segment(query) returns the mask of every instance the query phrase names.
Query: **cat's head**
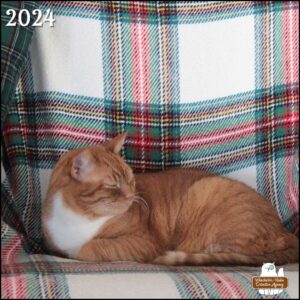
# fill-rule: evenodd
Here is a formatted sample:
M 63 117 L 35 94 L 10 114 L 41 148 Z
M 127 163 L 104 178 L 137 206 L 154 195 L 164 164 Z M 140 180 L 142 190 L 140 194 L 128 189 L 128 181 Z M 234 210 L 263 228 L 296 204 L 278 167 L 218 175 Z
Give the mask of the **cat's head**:
M 126 137 L 126 133 L 117 136 L 108 142 L 98 145 L 70 151 L 62 156 L 53 171 L 50 186 L 57 185 L 58 189 L 63 193 L 64 201 L 74 209 L 81 213 L 91 214 L 95 216 L 118 215 L 127 211 L 134 201 L 135 185 L 135 181 L 133 173 L 131 169 L 118 154 L 122 147 Z

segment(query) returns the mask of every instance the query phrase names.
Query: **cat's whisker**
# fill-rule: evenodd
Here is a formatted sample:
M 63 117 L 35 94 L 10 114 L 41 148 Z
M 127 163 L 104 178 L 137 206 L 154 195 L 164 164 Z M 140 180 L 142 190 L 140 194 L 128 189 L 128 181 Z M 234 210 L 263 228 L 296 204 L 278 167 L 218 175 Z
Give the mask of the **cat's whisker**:
M 145 205 L 143 201 L 141 201 L 138 199 L 134 199 L 133 202 L 135 202 L 139 204 L 140 206 L 141 204 L 143 208 L 144 207 L 147 211 L 147 215 L 149 216 L 149 210 L 148 206 Z
M 149 217 L 150 211 L 149 206 L 145 199 L 143 197 L 139 196 L 138 197 L 135 193 L 134 198 L 134 202 L 135 202 L 142 204 L 146 209 Z

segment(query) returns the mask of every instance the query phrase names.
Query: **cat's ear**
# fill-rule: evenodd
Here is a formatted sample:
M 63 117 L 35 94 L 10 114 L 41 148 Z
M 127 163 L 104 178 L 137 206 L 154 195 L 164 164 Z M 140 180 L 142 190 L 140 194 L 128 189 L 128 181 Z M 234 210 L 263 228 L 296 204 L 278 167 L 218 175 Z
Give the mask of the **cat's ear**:
M 117 154 L 119 153 L 124 143 L 127 136 L 127 132 L 125 132 L 123 133 L 118 135 L 111 140 L 105 143 L 105 147 L 111 151 Z
M 90 153 L 86 151 L 83 151 L 73 158 L 71 169 L 71 176 L 75 179 L 81 181 L 84 179 L 87 174 L 93 167 L 93 163 L 92 161 L 93 159 Z

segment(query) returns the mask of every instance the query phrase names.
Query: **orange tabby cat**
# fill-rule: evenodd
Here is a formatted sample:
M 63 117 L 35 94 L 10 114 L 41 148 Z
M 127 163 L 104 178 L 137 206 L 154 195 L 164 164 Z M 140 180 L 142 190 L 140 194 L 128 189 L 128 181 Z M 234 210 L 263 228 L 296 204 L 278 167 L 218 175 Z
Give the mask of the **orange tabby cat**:
M 88 261 L 118 261 L 122 260 L 172 265 L 188 264 L 199 265 L 223 265 L 227 264 L 252 265 L 260 265 L 265 262 L 280 264 L 290 263 L 298 261 L 298 239 L 284 228 L 271 204 L 254 190 L 237 181 L 214 175 L 186 169 L 175 169 L 163 172 L 134 175 L 131 169 L 117 154 L 123 145 L 126 134 L 122 134 L 107 143 L 71 151 L 62 156 L 53 171 L 47 196 L 43 206 L 42 225 L 46 243 L 50 250 L 71 258 Z

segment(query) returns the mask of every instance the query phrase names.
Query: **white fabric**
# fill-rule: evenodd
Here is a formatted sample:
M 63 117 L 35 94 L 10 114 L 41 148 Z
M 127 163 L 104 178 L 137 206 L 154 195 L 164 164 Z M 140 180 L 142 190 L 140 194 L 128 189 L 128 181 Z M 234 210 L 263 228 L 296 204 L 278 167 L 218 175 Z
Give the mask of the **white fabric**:
M 72 17 L 66 17 L 56 16 L 56 21 L 54 27 L 45 26 L 41 27 L 36 27 L 31 46 L 31 55 L 35 92 L 56 91 L 73 94 L 101 98 L 104 96 L 103 87 L 101 32 L 101 23 L 95 20 L 83 19 Z
M 179 27 L 180 82 L 181 102 L 186 103 L 215 98 L 236 94 L 242 92 L 255 90 L 255 67 L 254 16 L 247 16 L 238 18 L 209 23 L 180 25 Z

